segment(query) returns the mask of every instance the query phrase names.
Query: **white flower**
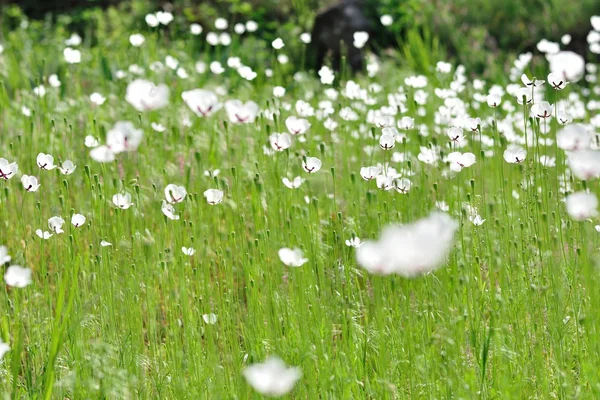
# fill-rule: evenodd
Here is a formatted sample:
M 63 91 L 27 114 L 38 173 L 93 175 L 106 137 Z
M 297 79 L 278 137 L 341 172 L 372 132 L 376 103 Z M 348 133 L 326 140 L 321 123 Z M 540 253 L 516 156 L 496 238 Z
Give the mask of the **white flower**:
M 305 32 L 300 35 L 300 40 L 305 44 L 310 44 L 312 39 L 311 34 L 306 32 Z
M 569 167 L 574 176 L 583 180 L 589 180 L 593 178 L 600 178 L 600 151 L 583 150 L 581 151 L 571 152 L 567 154 L 568 158 L 567 158 Z
M 488 106 L 493 108 L 497 107 L 501 105 L 501 98 L 499 95 L 495 94 L 489 94 L 486 99 Z
M 243 104 L 240 100 L 229 100 L 225 102 L 224 107 L 230 121 L 234 123 L 249 123 L 254 122 L 259 110 L 258 104 L 253 101 L 249 101 Z
M 169 97 L 169 89 L 164 83 L 157 86 L 153 83 L 149 81 L 141 79 L 136 79 L 127 85 L 126 96 L 126 101 L 132 105 L 136 110 L 141 112 L 153 110 L 165 107 L 168 103 Z
M 531 112 L 536 118 L 540 119 L 544 119 L 549 118 L 552 114 L 552 106 L 546 101 L 542 101 L 535 104 L 531 107 Z
M 184 254 L 189 256 L 193 256 L 194 255 L 196 251 L 192 247 L 186 248 L 188 247 L 182 247 L 181 249 Z
M 241 35 L 245 33 L 246 29 L 245 25 L 241 23 L 236 23 L 234 26 L 234 32 L 239 35 Z
M 467 153 L 453 152 L 447 155 L 447 160 L 450 164 L 450 168 L 452 171 L 459 172 L 464 168 L 472 166 L 476 161 L 476 156 L 472 153 Z
M 580 124 L 572 124 L 566 126 L 557 132 L 556 141 L 557 146 L 562 149 L 568 151 L 576 151 L 588 149 L 590 148 L 591 137 L 585 127 Z
M 6 271 L 4 277 L 5 283 L 9 286 L 19 288 L 23 288 L 27 286 L 32 283 L 32 273 L 31 269 L 22 267 L 17 265 L 11 265 Z
M 36 235 L 42 239 L 46 240 L 53 236 L 53 234 L 47 231 L 42 231 L 41 229 L 37 229 L 36 231 Z
M 159 22 L 155 14 L 148 14 L 145 16 L 145 20 L 148 26 L 153 27 L 157 27 L 159 24 Z
M 427 217 L 407 225 L 393 225 L 386 228 L 378 241 L 366 241 L 357 250 L 356 256 L 359 264 L 369 272 L 381 274 L 396 274 L 406 277 L 414 277 L 432 271 L 441 265 L 452 245 L 455 232 L 458 228 L 458 223 L 447 214 L 442 212 L 433 212 Z
M 173 204 L 182 202 L 185 198 L 187 194 L 186 188 L 182 186 L 178 186 L 174 184 L 170 184 L 166 186 L 164 191 L 165 197 L 168 202 Z
M 59 234 L 65 232 L 62 228 L 65 223 L 64 219 L 59 216 L 55 216 L 48 219 L 48 224 L 50 231 L 56 233 L 54 234 Z
M 286 177 L 283 178 L 282 181 L 287 188 L 291 189 L 295 189 L 301 186 L 301 185 L 304 181 L 304 179 L 299 176 L 297 176 L 291 181 Z
M 209 204 L 214 205 L 221 203 L 223 199 L 224 194 L 223 191 L 216 189 L 208 189 L 203 193 L 206 199 Z
M 161 210 L 166 217 L 172 220 L 179 220 L 180 216 L 179 215 L 175 215 L 175 210 L 174 206 L 168 203 L 164 200 L 163 199 L 161 207 Z
M 550 71 L 558 77 L 562 78 L 570 82 L 577 82 L 582 78 L 585 72 L 585 62 L 582 56 L 571 51 L 562 51 L 556 54 L 547 56 L 550 66 Z
M 77 33 L 73 33 L 69 38 L 70 39 L 65 40 L 64 44 L 67 46 L 74 46 L 74 47 L 78 46 L 82 43 L 82 39 Z
M 102 240 L 100 243 L 101 246 L 104 247 L 112 246 L 112 243 L 109 242 L 105 240 Z
M 106 97 L 105 97 L 99 93 L 95 92 L 90 95 L 90 100 L 93 104 L 98 106 L 103 104 L 106 100 Z
M 232 39 L 230 34 L 226 32 L 222 32 L 219 36 L 219 41 L 221 45 L 225 46 L 229 46 L 231 43 Z
M 0 339 L 0 361 L 2 360 L 4 356 L 10 349 L 9 345 L 5 343 Z
M 197 115 L 202 117 L 206 117 L 211 115 L 222 107 L 222 104 L 220 103 L 216 94 L 210 91 L 202 89 L 195 89 L 190 91 L 184 91 L 181 96 L 184 101 L 191 110 Z
M 206 36 L 206 40 L 211 46 L 215 46 L 219 44 L 219 36 L 217 33 L 213 32 L 208 32 Z
M 306 133 L 311 126 L 311 123 L 307 120 L 302 118 L 298 118 L 294 116 L 289 116 L 285 121 L 286 126 L 291 135 L 300 135 Z
M 452 142 L 456 142 L 457 143 L 463 140 L 465 137 L 464 133 L 462 128 L 458 127 L 450 127 L 447 132 L 447 136 L 449 137 Z
M 36 96 L 41 98 L 45 96 L 46 92 L 44 85 L 39 85 L 33 89 L 33 92 Z
M 409 130 L 413 128 L 415 124 L 414 118 L 408 117 L 405 116 L 400 119 L 397 124 L 398 128 L 404 130 Z
M 208 314 L 203 314 L 203 319 L 206 324 L 212 325 L 216 324 L 217 320 L 217 315 L 213 314 L 215 313 L 212 313 Z
M 379 143 L 380 147 L 385 150 L 389 150 L 393 148 L 395 146 L 396 140 L 395 136 L 390 134 L 383 134 L 380 136 Z
M 506 162 L 511 163 L 520 163 L 524 161 L 527 155 L 527 151 L 523 148 L 519 146 L 515 145 L 511 145 L 504 151 L 503 156 Z
M 365 45 L 369 38 L 369 36 L 368 32 L 363 31 L 353 32 L 353 46 L 359 49 L 363 47 Z
M 280 86 L 275 86 L 273 89 L 273 96 L 277 98 L 280 98 L 284 96 L 286 92 L 286 90 L 284 87 Z
M 556 73 L 553 73 L 553 72 L 548 75 L 547 80 L 548 78 L 548 82 L 555 90 L 560 90 L 564 89 L 567 84 L 568 86 L 568 83 L 564 77 L 560 76 Z
M 66 160 L 62 162 L 62 164 L 58 168 L 63 175 L 68 175 L 72 174 L 75 170 L 76 169 L 76 165 L 70 160 Z
M 129 40 L 131 45 L 135 47 L 140 47 L 145 41 L 145 37 L 141 34 L 138 33 L 130 35 Z
M 486 220 L 482 218 L 479 214 L 469 215 L 469 219 L 475 226 L 479 226 L 483 224 Z
M 291 391 L 296 383 L 302 375 L 300 367 L 287 368 L 284 362 L 280 359 L 276 357 L 269 357 L 264 363 L 251 365 L 244 370 L 243 374 L 248 383 L 260 394 L 279 397 L 284 395 Z
M 352 238 L 345 240 L 345 242 L 346 246 L 351 247 L 357 248 L 361 246 L 362 245 L 362 241 L 357 237 L 352 237 Z
M 251 20 L 250 20 L 246 22 L 246 30 L 249 32 L 254 32 L 258 29 L 258 25 L 255 21 Z
M 112 201 L 115 206 L 119 208 L 124 210 L 130 208 L 133 204 L 131 195 L 128 193 L 122 194 L 118 193 L 120 194 L 116 194 L 112 197 Z
M 290 135 L 286 133 L 274 133 L 269 136 L 269 141 L 272 148 L 277 151 L 283 151 L 291 146 L 292 142 L 292 139 Z
M 381 170 L 378 166 L 370 166 L 366 167 L 361 167 L 360 172 L 361 177 L 365 180 L 368 181 L 374 179 L 380 174 Z
M 201 25 L 196 23 L 192 23 L 190 26 L 190 33 L 193 35 L 199 35 L 202 33 L 203 29 Z
M 380 16 L 380 21 L 382 25 L 387 27 L 388 26 L 392 25 L 393 21 L 393 19 L 391 15 L 387 14 Z
M 228 28 L 228 23 L 226 19 L 220 17 L 215 20 L 215 28 L 219 30 L 224 30 Z
M 83 223 L 84 225 L 86 221 L 86 217 L 84 215 L 80 214 L 73 214 L 72 218 L 71 219 L 71 224 L 77 228 L 83 226 Z
M 378 175 L 376 178 L 376 184 L 379 189 L 384 190 L 390 190 L 394 188 L 394 181 L 393 177 L 384 175 Z
M 299 267 L 308 262 L 308 259 L 303 257 L 303 253 L 300 249 L 296 248 L 292 249 L 288 248 L 281 248 L 278 252 L 279 257 L 282 262 L 287 266 L 292 267 Z
M 127 121 L 118 121 L 114 126 L 107 134 L 107 146 L 113 153 L 117 154 L 123 152 L 132 152 L 137 150 L 143 137 L 143 131 L 136 129 L 132 123 Z
M 53 74 L 48 77 L 48 84 L 53 87 L 60 87 L 61 83 L 59 78 L 58 80 L 58 75 L 54 74 Z
M 594 194 L 585 192 L 576 192 L 566 197 L 566 206 L 567 212 L 572 219 L 579 221 L 596 217 L 598 214 L 597 207 L 598 209 L 598 199 Z
M 18 166 L 16 162 L 10 163 L 5 159 L 4 158 L 0 158 L 0 178 L 6 180 L 10 179 L 11 178 L 15 175 L 18 170 Z
M 51 170 L 57 167 L 54 164 L 54 160 L 53 156 L 49 154 L 40 153 L 37 155 L 36 162 L 38 166 L 38 167 L 44 170 Z
M 8 254 L 8 249 L 4 246 L 0 246 L 0 266 L 5 264 L 11 261 L 11 257 Z
M 81 52 L 78 50 L 68 47 L 64 49 L 63 53 L 65 60 L 68 64 L 76 64 L 81 62 Z
M 302 166 L 305 171 L 309 173 L 314 173 L 320 170 L 322 165 L 322 164 L 321 160 L 315 157 L 306 157 L 303 161 Z
M 172 13 L 168 12 L 158 11 L 156 14 L 156 18 L 160 24 L 164 25 L 168 25 L 173 19 L 173 17 Z
M 545 81 L 543 80 L 536 80 L 535 78 L 531 80 L 528 78 L 526 74 L 522 74 L 521 79 L 522 83 L 526 86 L 531 87 L 531 86 L 536 87 L 538 87 L 544 84 Z
M 272 43 L 272 47 L 277 50 L 278 50 L 282 49 L 285 45 L 282 39 L 280 38 L 276 38 Z
M 515 92 L 515 96 L 518 104 L 522 105 L 531 103 L 533 100 L 532 89 L 530 88 L 525 87 L 519 89 Z
M 394 182 L 394 187 L 397 192 L 404 194 L 408 193 L 411 189 L 412 183 L 409 179 L 405 178 L 399 178 L 401 179 L 396 179 Z
M 27 192 L 34 192 L 38 190 L 40 186 L 36 177 L 27 175 L 22 175 L 21 181 L 23 186 Z
M 152 122 L 151 125 L 151 127 L 154 131 L 159 132 L 164 132 L 166 129 L 167 128 L 163 125 L 159 123 Z
M 93 148 L 99 146 L 99 142 L 94 136 L 88 135 L 86 137 L 85 136 L 84 145 L 89 148 Z
M 111 162 L 115 160 L 115 153 L 108 147 L 103 145 L 97 147 L 90 151 L 90 157 L 94 160 L 98 162 L 105 163 Z

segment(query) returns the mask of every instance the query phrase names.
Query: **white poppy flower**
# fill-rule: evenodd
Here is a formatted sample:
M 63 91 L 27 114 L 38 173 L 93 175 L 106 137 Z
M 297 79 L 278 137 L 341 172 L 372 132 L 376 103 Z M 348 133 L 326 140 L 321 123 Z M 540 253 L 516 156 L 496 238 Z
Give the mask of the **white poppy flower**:
M 4 280 L 7 285 L 13 287 L 19 288 L 23 288 L 27 286 L 32 283 L 32 273 L 31 269 L 22 267 L 17 265 L 11 265 L 6 271 L 4 276 Z
M 107 134 L 107 146 L 113 153 L 117 154 L 123 152 L 132 152 L 137 150 L 143 137 L 143 131 L 136 129 L 132 123 L 127 121 L 118 121 Z
M 68 47 L 64 49 L 63 53 L 65 60 L 68 64 L 76 64 L 81 62 L 81 52 L 78 50 Z
M 90 151 L 90 157 L 94 160 L 98 162 L 105 163 L 111 162 L 115 160 L 115 153 L 107 146 L 103 145 L 95 148 Z
M 594 194 L 585 192 L 576 192 L 566 197 L 566 209 L 569 216 L 575 220 L 580 221 L 598 216 L 598 199 Z
M 127 193 L 123 194 L 119 193 L 113 196 L 112 199 L 113 204 L 117 207 L 124 210 L 129 208 L 133 205 L 132 200 L 131 194 Z
M 170 184 L 166 186 L 164 191 L 165 197 L 168 202 L 173 204 L 182 202 L 185 198 L 187 194 L 186 188 L 182 186 L 178 186 L 174 184 Z
M 289 393 L 293 388 L 302 375 L 300 367 L 288 368 L 282 360 L 277 357 L 269 357 L 264 363 L 258 364 L 254 364 L 244 369 L 243 374 L 248 383 L 258 392 L 263 395 L 279 397 Z
M 206 324 L 212 325 L 216 324 L 217 320 L 217 315 L 213 313 L 209 313 L 211 314 L 203 314 L 203 319 Z
M 72 218 L 71 219 L 71 223 L 75 228 L 80 227 L 84 225 L 86 221 L 86 217 L 84 215 L 80 214 L 73 214 Z
M 476 161 L 476 156 L 472 153 L 467 153 L 453 152 L 447 155 L 447 160 L 450 164 L 450 168 L 452 171 L 459 172 L 464 168 L 472 166 Z
M 292 142 L 292 139 L 290 135 L 286 133 L 274 133 L 269 136 L 269 141 L 273 149 L 277 151 L 283 151 L 291 146 Z
M 54 164 L 54 157 L 49 154 L 39 153 L 37 156 L 36 160 L 38 167 L 44 170 L 51 170 L 57 167 Z
M 239 100 L 229 100 L 225 102 L 225 110 L 228 116 L 230 121 L 234 123 L 250 123 L 254 121 L 259 111 L 259 107 L 257 103 L 250 101 L 243 103 Z
M 47 231 L 42 231 L 41 229 L 37 229 L 36 231 L 36 235 L 42 239 L 46 240 L 53 236 L 53 234 Z
M 72 174 L 75 170 L 76 169 L 76 165 L 70 160 L 66 160 L 62 162 L 62 164 L 58 168 L 63 175 L 68 175 Z
M 163 199 L 161 207 L 161 210 L 166 217 L 172 220 L 179 220 L 180 216 L 175 214 L 175 210 L 174 206 L 168 203 L 164 200 Z
M 157 86 L 153 83 L 149 81 L 141 79 L 136 79 L 127 85 L 126 96 L 126 101 L 132 105 L 136 110 L 141 112 L 154 110 L 165 107 L 168 103 L 170 90 L 164 83 Z
M 188 248 L 186 247 L 182 247 L 181 249 L 184 254 L 189 256 L 193 256 L 195 254 L 196 250 L 190 247 Z
M 202 117 L 206 117 L 211 115 L 222 107 L 222 104 L 220 103 L 216 94 L 210 91 L 202 89 L 195 89 L 190 91 L 184 91 L 181 96 L 184 101 L 191 110 L 197 115 Z
M 130 35 L 129 40 L 131 45 L 135 47 L 139 47 L 142 46 L 145 41 L 145 37 L 141 34 L 138 33 Z
M 277 50 L 278 50 L 282 49 L 285 45 L 282 39 L 280 38 L 276 38 L 272 43 L 272 47 Z
M 201 25 L 196 23 L 192 23 L 190 26 L 190 32 L 191 34 L 196 36 L 201 34 L 203 30 L 202 26 Z
M 282 181 L 287 188 L 291 189 L 295 189 L 301 186 L 304 181 L 304 179 L 299 176 L 297 176 L 291 181 L 286 177 L 283 178 Z
M 23 186 L 27 192 L 35 192 L 39 189 L 40 185 L 37 178 L 33 176 L 26 175 L 22 175 L 21 181 Z
M 520 163 L 524 161 L 527 155 L 527 151 L 523 148 L 517 145 L 509 145 L 509 147 L 504 151 L 503 156 L 506 162 L 511 163 Z
M 214 205 L 221 203 L 223 199 L 224 195 L 223 191 L 216 189 L 208 189 L 203 193 L 206 199 L 209 204 Z
M 285 121 L 286 126 L 291 135 L 300 135 L 306 133 L 311 126 L 311 123 L 307 120 L 302 118 L 298 118 L 294 116 L 289 116 Z
M 431 271 L 439 267 L 445 259 L 452 245 L 455 232 L 458 228 L 458 223 L 447 214 L 442 212 L 433 212 L 427 217 L 407 225 L 393 225 L 386 228 L 378 241 L 365 241 L 361 247 L 357 249 L 356 257 L 359 264 L 369 272 L 386 275 L 391 274 L 396 274 L 406 277 L 414 277 Z
M 352 238 L 345 240 L 345 242 L 346 246 L 351 247 L 357 248 L 361 246 L 362 245 L 362 241 L 357 237 L 352 237 Z
M 315 157 L 305 157 L 307 158 L 303 161 L 302 166 L 305 171 L 309 173 L 315 173 L 321 169 L 322 164 L 321 160 Z
M 0 266 L 5 264 L 11 261 L 11 257 L 8 254 L 8 249 L 4 246 L 0 246 Z
M 288 248 L 281 248 L 278 252 L 279 257 L 282 262 L 287 266 L 292 267 L 299 267 L 308 262 L 308 259 L 303 257 L 303 253 L 300 249 L 296 248 L 292 249 Z
M 48 219 L 48 224 L 50 231 L 56 233 L 54 234 L 59 234 L 65 232 L 62 228 L 65 223 L 64 219 L 59 216 L 55 216 Z

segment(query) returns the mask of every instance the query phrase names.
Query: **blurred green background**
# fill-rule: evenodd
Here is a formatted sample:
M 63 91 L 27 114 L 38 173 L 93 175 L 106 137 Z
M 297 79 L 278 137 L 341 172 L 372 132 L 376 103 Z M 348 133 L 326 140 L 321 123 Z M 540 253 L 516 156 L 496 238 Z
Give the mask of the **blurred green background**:
M 563 34 L 569 34 L 574 38 L 567 48 L 584 55 L 587 51 L 586 36 L 591 28 L 590 15 L 600 15 L 600 0 L 580 0 L 573 2 L 557 0 L 405 0 L 364 0 L 366 12 L 373 15 L 390 14 L 394 19 L 394 24 L 388 28 L 396 39 L 395 47 L 400 50 L 400 61 L 417 68 L 424 68 L 440 59 L 463 63 L 473 73 L 490 73 L 489 66 L 506 71 L 513 57 L 521 52 L 534 50 L 537 42 L 543 38 L 558 42 Z M 204 28 L 204 33 L 210 31 L 216 17 L 227 18 L 231 26 L 237 22 L 253 20 L 259 24 L 259 36 L 268 40 L 277 37 L 290 38 L 310 29 L 315 15 L 319 9 L 336 2 L 323 0 L 175 0 L 171 2 L 148 0 L 4 0 L 2 10 L 3 35 L 18 26 L 24 13 L 32 19 L 31 23 L 41 25 L 56 21 L 59 27 L 86 35 L 93 41 L 106 39 L 114 35 L 122 35 L 132 31 L 142 32 L 149 29 L 144 22 L 144 15 L 164 8 L 173 12 L 177 23 L 168 26 L 170 35 L 187 34 L 186 23 L 199 22 Z M 290 56 L 295 55 L 292 44 Z

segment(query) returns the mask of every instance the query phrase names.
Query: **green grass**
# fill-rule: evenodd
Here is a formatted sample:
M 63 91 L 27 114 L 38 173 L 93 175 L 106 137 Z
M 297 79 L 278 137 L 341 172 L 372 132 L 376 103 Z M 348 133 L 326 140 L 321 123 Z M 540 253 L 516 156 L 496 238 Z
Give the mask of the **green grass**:
M 233 399 L 260 398 L 245 381 L 242 370 L 274 353 L 304 373 L 288 398 L 308 399 L 477 398 L 596 398 L 600 396 L 599 281 L 596 256 L 599 240 L 593 222 L 573 222 L 566 214 L 559 180 L 566 176 L 574 192 L 586 187 L 599 194 L 598 181 L 582 182 L 567 174 L 564 154 L 552 146 L 529 146 L 527 160 L 518 166 L 502 160 L 507 138 L 486 122 L 479 133 L 469 133 L 464 149 L 477 155 L 477 163 L 455 175 L 447 175 L 447 164 L 426 165 L 417 159 L 420 147 L 438 145 L 444 155 L 452 151 L 444 125 L 433 117 L 443 101 L 434 95 L 434 88 L 448 88 L 452 77 L 429 71 L 428 99 L 420 115 L 414 90 L 403 84 L 411 73 L 386 60 L 377 76 L 355 78 L 364 89 L 372 82 L 382 85 L 382 93 L 369 93 L 377 102 L 370 104 L 340 96 L 332 103 L 338 127 L 332 132 L 315 116 L 303 144 L 296 139 L 289 150 L 270 156 L 262 152 L 271 132 L 285 132 L 285 117 L 296 115 L 295 102 L 301 98 L 317 108 L 327 89 L 311 75 L 297 83 L 292 77 L 300 65 L 278 65 L 269 43 L 251 39 L 210 53 L 191 36 L 175 39 L 159 33 L 148 34 L 141 49 L 129 46 L 128 33 L 93 46 L 81 45 L 82 63 L 68 66 L 62 57 L 64 34 L 60 27 L 32 27 L 7 34 L 0 60 L 1 157 L 19 164 L 19 173 L 39 177 L 41 189 L 27 194 L 17 178 L 0 182 L 0 240 L 16 263 L 33 269 L 33 283 L 24 289 L 0 288 L 0 337 L 12 347 L 0 364 L 0 391 L 8 398 L 108 398 Z M 355 262 L 355 250 L 343 242 L 353 236 L 374 240 L 388 223 L 409 223 L 434 211 L 436 201 L 445 201 L 460 226 L 446 264 L 437 271 L 415 279 L 370 275 Z M 219 99 L 255 100 L 261 107 L 281 110 L 274 122 L 262 116 L 250 125 L 230 124 L 223 109 L 207 119 L 194 116 L 180 97 L 184 90 L 222 87 L 227 93 Z M 407 96 L 405 116 L 415 117 L 416 127 L 406 132 L 408 140 L 387 153 L 377 147 L 380 129 L 366 121 L 367 111 L 388 105 L 388 96 L 402 86 Z M 91 159 L 83 139 L 89 134 L 101 140 L 117 121 L 130 121 L 145 132 L 138 152 L 119 154 L 113 163 L 101 164 Z M 119 81 L 115 75 L 134 63 L 145 68 L 145 79 L 168 85 L 172 92 L 167 108 L 140 114 L 125 101 L 125 90 L 133 74 Z M 360 177 L 360 167 L 389 162 L 394 151 L 404 153 L 407 161 L 390 164 L 408 175 L 414 186 L 408 194 L 380 190 Z M 468 86 L 459 96 L 468 115 L 507 123 L 522 137 L 521 105 L 511 112 L 472 107 L 474 93 L 485 93 L 496 82 L 488 81 L 484 91 Z M 221 75 L 195 73 L 194 62 L 220 60 L 237 55 L 259 74 L 253 82 L 245 81 L 230 67 Z M 183 203 L 175 205 L 181 220 L 169 221 L 160 210 L 166 184 L 184 185 L 189 195 Z M 56 163 L 70 158 L 78 166 L 72 176 L 38 169 L 35 158 L 39 152 L 53 154 Z M 284 266 L 277 255 L 281 247 L 300 247 L 309 261 L 298 269 Z M 151 72 L 148 65 L 169 55 L 176 57 L 190 78 L 181 80 L 173 71 Z M 66 219 L 65 233 L 43 240 L 34 234 L 55 214 Z M 301 169 L 303 155 L 321 158 L 324 168 L 310 176 Z M 114 209 L 111 196 L 124 191 L 132 194 L 134 206 L 126 210 Z M 202 193 L 212 187 L 225 191 L 223 203 L 207 205 Z M 574 83 L 556 94 L 547 86 L 547 100 L 564 99 L 581 91 Z M 475 227 L 469 220 L 464 204 L 476 207 L 486 223 Z M 307 180 L 299 189 L 287 190 L 280 179 L 300 175 Z M 86 225 L 77 229 L 68 223 L 73 212 L 86 215 Z M 536 161 L 539 155 L 557 156 L 557 167 L 543 167 Z M 352 106 L 359 120 L 345 122 L 338 112 Z M 51 89 L 44 78 L 58 72 L 63 86 Z M 93 106 L 88 97 L 97 91 L 108 98 L 102 106 Z M 275 100 L 271 94 L 274 85 L 286 86 L 286 96 Z M 495 139 L 493 145 L 484 148 L 477 139 L 480 133 Z M 38 99 L 31 90 L 43 82 L 48 94 Z M 540 124 L 528 122 L 526 131 L 540 137 Z M 547 137 L 554 138 L 560 126 L 552 119 Z M 217 324 L 206 324 L 202 315 L 217 314 Z M 182 254 L 182 245 L 197 250 L 192 257 Z M 161 122 L 167 129 L 159 134 L 150 123 Z M 221 170 L 217 177 L 205 176 L 205 170 Z M 21 106 L 32 109 L 32 117 L 22 115 Z M 190 116 L 192 126 L 182 124 L 182 115 Z M 289 39 L 281 52 L 298 45 Z M 275 72 L 271 79 L 263 74 L 267 66 Z M 112 242 L 112 247 L 100 247 L 101 240 Z M 504 101 L 517 103 L 506 93 Z M 427 126 L 429 136 L 418 135 Z

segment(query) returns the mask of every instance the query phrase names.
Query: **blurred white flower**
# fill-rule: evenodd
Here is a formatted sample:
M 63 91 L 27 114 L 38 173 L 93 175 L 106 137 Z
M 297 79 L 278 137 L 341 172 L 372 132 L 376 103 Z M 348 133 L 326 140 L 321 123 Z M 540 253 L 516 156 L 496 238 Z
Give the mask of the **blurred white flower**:
M 169 89 L 164 83 L 157 86 L 153 83 L 149 81 L 141 79 L 136 79 L 127 85 L 126 96 L 126 101 L 132 105 L 136 110 L 141 112 L 153 110 L 165 107 L 168 103 L 169 99 Z
M 133 205 L 132 200 L 131 194 L 127 193 L 123 194 L 119 193 L 113 196 L 112 199 L 113 204 L 118 208 L 125 210 L 129 208 Z
M 32 283 L 32 273 L 31 269 L 22 267 L 17 265 L 11 265 L 6 271 L 4 276 L 4 280 L 7 285 L 13 287 L 20 288 L 24 288 Z
M 223 191 L 216 189 L 208 189 L 203 193 L 209 205 L 215 205 L 221 203 L 223 199 L 224 195 Z
M 203 29 L 201 25 L 196 23 L 192 23 L 190 26 L 190 33 L 193 35 L 199 35 L 202 33 Z
M 383 275 L 396 274 L 406 277 L 414 277 L 431 271 L 439 267 L 445 259 L 453 243 L 455 232 L 458 228 L 458 223 L 445 213 L 437 211 L 432 213 L 427 217 L 406 225 L 393 225 L 385 228 L 378 241 L 366 241 L 357 250 L 356 256 L 359 264 L 369 272 Z
M 580 221 L 598 216 L 598 199 L 594 194 L 585 192 L 576 192 L 566 197 L 565 199 L 567 212 L 570 217 L 575 220 Z
M 181 249 L 183 253 L 184 254 L 189 256 L 193 256 L 194 255 L 196 251 L 192 247 L 186 248 L 188 247 L 182 247 Z
M 64 49 L 63 54 L 66 62 L 70 64 L 76 64 L 81 62 L 81 52 L 78 50 L 68 47 Z
M 130 35 L 129 40 L 130 44 L 135 47 L 139 47 L 142 46 L 145 41 L 145 37 L 141 34 L 138 33 Z
M 303 253 L 300 249 L 296 248 L 292 249 L 288 248 L 281 248 L 278 252 L 279 257 L 283 264 L 290 267 L 299 267 L 308 262 L 308 259 L 303 257 Z
M 278 50 L 282 49 L 285 45 L 282 39 L 280 38 L 276 38 L 272 43 L 272 47 L 277 50 Z
M 284 362 L 277 357 L 269 357 L 264 363 L 258 364 L 254 364 L 244 369 L 243 374 L 248 383 L 260 394 L 279 397 L 289 393 L 302 375 L 300 367 L 287 368 Z
M 75 227 L 81 227 L 86 222 L 86 218 L 84 215 L 80 214 L 73 214 L 72 218 L 71 219 L 71 224 Z

